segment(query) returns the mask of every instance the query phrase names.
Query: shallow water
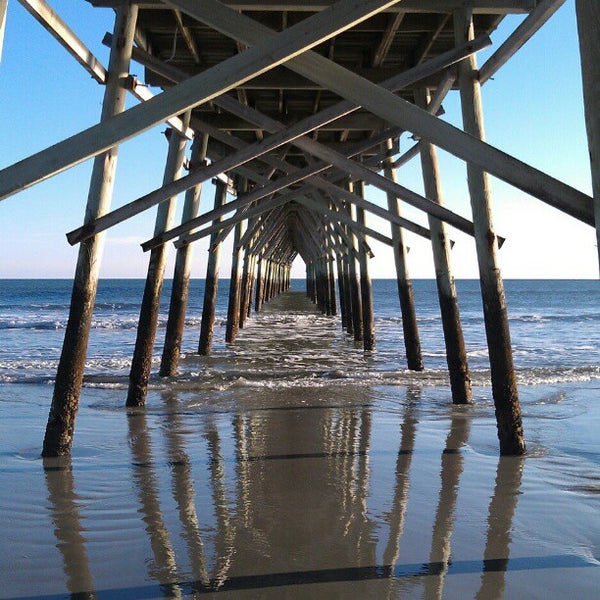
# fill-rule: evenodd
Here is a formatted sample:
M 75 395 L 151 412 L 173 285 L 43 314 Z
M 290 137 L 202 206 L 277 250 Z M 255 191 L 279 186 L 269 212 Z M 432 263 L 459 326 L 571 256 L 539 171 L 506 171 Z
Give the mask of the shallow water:
M 125 410 L 125 380 L 105 373 L 92 376 L 83 391 L 72 459 L 39 459 L 52 385 L 19 381 L 0 385 L 0 597 L 5 598 L 151 598 L 223 595 L 238 598 L 596 598 L 600 583 L 600 406 L 598 399 L 600 384 L 589 363 L 586 377 L 530 382 L 520 388 L 529 452 L 525 458 L 499 458 L 492 400 L 484 369 L 476 375 L 475 406 L 453 408 L 442 370 L 411 375 L 382 356 L 388 346 L 367 357 L 340 333 L 338 321 L 318 315 L 298 292 L 271 302 L 264 313 L 252 318 L 234 347 L 218 346 L 210 358 L 186 355 L 178 381 L 153 380 L 146 409 Z

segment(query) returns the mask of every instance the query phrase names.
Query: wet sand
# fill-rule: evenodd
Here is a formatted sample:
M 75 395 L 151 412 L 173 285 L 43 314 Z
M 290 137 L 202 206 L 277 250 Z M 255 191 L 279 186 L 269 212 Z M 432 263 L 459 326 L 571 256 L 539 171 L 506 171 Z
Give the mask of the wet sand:
M 217 596 L 236 598 L 596 598 L 600 589 L 600 410 L 598 381 L 521 387 L 521 395 L 529 453 L 525 458 L 499 458 L 490 389 L 477 386 L 474 407 L 452 407 L 446 387 L 426 385 L 348 385 L 343 378 L 321 377 L 312 385 L 263 386 L 254 370 L 268 354 L 260 347 L 261 331 L 260 318 L 239 337 L 245 360 L 213 356 L 211 367 L 247 372 L 237 384 L 208 389 L 160 385 L 150 393 L 145 410 L 125 410 L 123 386 L 84 388 L 72 460 L 38 458 L 51 386 L 17 384 L 1 386 L 0 415 L 0 598 L 147 598 Z M 269 342 L 291 356 L 304 345 L 336 355 L 335 325 L 316 336 L 309 331 L 292 339 L 270 321 Z M 283 299 L 270 305 L 269 312 L 289 308 Z M 255 347 L 255 359 L 247 359 L 250 348 Z

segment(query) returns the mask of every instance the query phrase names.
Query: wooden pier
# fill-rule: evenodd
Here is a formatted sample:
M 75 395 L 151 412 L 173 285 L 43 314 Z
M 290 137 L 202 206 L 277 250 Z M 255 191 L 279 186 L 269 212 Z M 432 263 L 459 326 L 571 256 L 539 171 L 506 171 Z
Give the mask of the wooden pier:
M 419 372 L 424 366 L 404 232 L 431 240 L 453 403 L 472 403 L 471 384 L 451 263 L 451 227 L 475 238 L 500 450 L 501 454 L 524 454 L 525 444 L 498 253 L 503 240 L 494 229 L 490 174 L 593 228 L 600 233 L 600 16 L 597 0 L 576 0 L 586 118 L 594 198 L 486 143 L 480 89 L 552 16 L 566 0 L 220 0 L 86 0 L 98 10 L 115 10 L 114 30 L 103 38 L 112 49 L 105 68 L 45 0 L 13 0 L 28 10 L 96 81 L 106 87 L 99 123 L 0 171 L 0 201 L 93 157 L 94 165 L 81 227 L 67 234 L 68 243 L 79 246 L 70 313 L 43 448 L 44 456 L 63 455 L 71 451 L 106 230 L 157 206 L 156 225 L 141 248 L 148 253 L 148 269 L 126 404 L 144 406 L 155 341 L 167 252 L 173 240 L 177 249 L 168 323 L 159 375 L 176 376 L 187 302 L 193 242 L 210 237 L 199 354 L 210 354 L 222 245 L 229 235 L 233 240 L 226 340 L 232 344 L 250 313 L 290 286 L 292 262 L 299 256 L 306 265 L 306 291 L 324 314 L 340 316 L 342 329 L 368 352 L 377 351 L 369 265 L 372 239 L 392 247 L 397 280 L 407 368 Z M 162 186 L 111 211 L 119 144 L 162 123 L 168 123 L 168 149 Z M 464 161 L 472 212 L 462 216 L 444 203 L 436 146 Z M 490 45 L 490 34 L 510 14 L 523 15 L 515 29 L 481 66 L 476 53 Z M 420 154 L 425 195 L 406 189 L 397 173 L 408 159 Z M 463 129 L 443 121 L 443 100 L 451 92 L 460 96 Z M 215 192 L 214 208 L 199 210 L 201 184 L 213 181 Z M 427 227 L 402 216 L 404 202 L 425 214 Z M 417 143 L 401 156 L 398 139 L 409 131 Z M 0 57 L 5 26 L 8 0 L 0 0 Z M 178 194 L 186 193 L 181 223 L 173 223 Z M 372 214 L 387 221 L 391 229 L 382 232 L 369 221 Z M 142 81 L 131 74 L 131 60 L 144 67 Z M 386 207 L 373 201 L 374 188 L 386 194 Z M 128 92 L 139 102 L 125 109 Z M 148 85 L 163 89 L 154 96 Z

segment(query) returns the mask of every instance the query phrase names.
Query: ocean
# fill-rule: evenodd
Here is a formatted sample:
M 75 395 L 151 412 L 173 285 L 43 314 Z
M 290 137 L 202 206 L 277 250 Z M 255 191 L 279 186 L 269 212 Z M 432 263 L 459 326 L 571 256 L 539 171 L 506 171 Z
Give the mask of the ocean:
M 341 329 L 339 317 L 322 316 L 306 299 L 302 280 L 247 321 L 235 344 L 224 343 L 228 280 L 220 281 L 213 351 L 207 358 L 197 355 L 204 281 L 192 280 L 179 377 L 164 379 L 157 376 L 171 285 L 166 281 L 147 405 L 143 410 L 123 407 L 144 282 L 140 280 L 104 280 L 100 282 L 71 459 L 40 459 L 40 451 L 68 314 L 70 280 L 0 280 L 0 598 L 151 598 L 213 596 L 249 598 L 596 598 L 600 585 L 600 288 L 598 281 L 506 280 L 505 286 L 528 454 L 521 458 L 499 457 L 478 281 L 456 282 L 474 393 L 473 406 L 452 406 L 435 281 L 413 281 L 425 372 L 407 372 L 395 280 L 374 280 L 376 351 L 365 354 Z

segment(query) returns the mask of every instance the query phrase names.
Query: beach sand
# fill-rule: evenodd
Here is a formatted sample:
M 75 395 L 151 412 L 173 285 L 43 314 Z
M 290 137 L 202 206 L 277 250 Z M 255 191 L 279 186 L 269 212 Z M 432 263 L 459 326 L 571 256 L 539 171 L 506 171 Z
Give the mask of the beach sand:
M 476 386 L 474 406 L 452 407 L 446 386 L 406 384 L 361 385 L 333 375 L 316 378 L 312 385 L 287 379 L 285 387 L 253 381 L 251 361 L 245 359 L 246 374 L 220 387 L 154 385 L 146 409 L 128 410 L 123 407 L 126 393 L 122 384 L 84 387 L 71 459 L 41 459 L 39 455 L 52 387 L 44 384 L 0 384 L 0 598 L 148 598 L 214 596 L 237 598 L 480 598 L 597 598 L 600 590 L 600 424 L 599 381 L 520 386 L 528 456 L 499 458 L 491 390 Z M 214 358 L 212 368 L 241 370 L 239 360 Z M 330 335 L 309 338 L 312 345 L 331 344 Z

